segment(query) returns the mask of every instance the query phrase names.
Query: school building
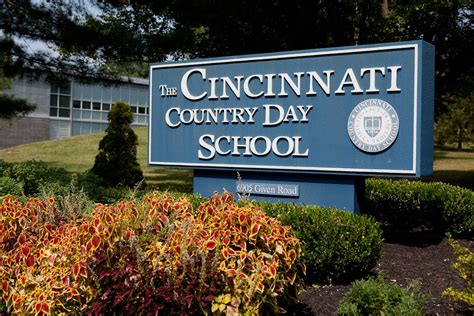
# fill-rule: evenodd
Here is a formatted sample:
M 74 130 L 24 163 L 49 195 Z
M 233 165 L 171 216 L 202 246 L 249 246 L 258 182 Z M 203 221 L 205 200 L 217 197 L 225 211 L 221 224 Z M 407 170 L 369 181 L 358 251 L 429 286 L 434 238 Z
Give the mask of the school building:
M 10 121 L 0 121 L 0 148 L 46 140 L 63 138 L 71 136 L 91 133 L 105 130 L 108 124 L 108 113 L 115 102 L 120 100 L 130 105 L 135 119 L 131 127 L 147 126 L 149 113 L 148 88 L 148 79 L 123 77 L 119 79 L 100 82 L 92 82 L 77 78 L 57 79 L 53 80 L 44 74 L 31 73 L 15 79 L 9 90 L 3 91 L 3 93 L 25 99 L 36 106 L 36 110 L 21 118 L 17 118 Z

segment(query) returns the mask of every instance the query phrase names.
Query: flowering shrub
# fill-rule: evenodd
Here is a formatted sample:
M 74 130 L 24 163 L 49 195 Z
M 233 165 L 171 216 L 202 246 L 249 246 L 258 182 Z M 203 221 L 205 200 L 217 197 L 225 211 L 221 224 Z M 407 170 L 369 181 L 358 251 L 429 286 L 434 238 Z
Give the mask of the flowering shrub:
M 216 195 L 194 210 L 187 198 L 179 198 L 153 193 L 139 202 L 123 201 L 114 207 L 98 204 L 90 217 L 67 222 L 55 220 L 55 202 L 51 199 L 46 201 L 34 199 L 23 205 L 10 196 L 4 197 L 0 210 L 0 277 L 3 299 L 10 311 L 21 313 L 91 312 L 97 314 L 120 312 L 128 314 L 142 313 L 178 313 L 182 314 L 219 312 L 228 314 L 243 313 L 258 313 L 265 310 L 279 311 L 282 302 L 294 296 L 299 285 L 297 258 L 300 252 L 299 240 L 291 236 L 289 229 L 254 206 L 238 207 L 230 194 Z

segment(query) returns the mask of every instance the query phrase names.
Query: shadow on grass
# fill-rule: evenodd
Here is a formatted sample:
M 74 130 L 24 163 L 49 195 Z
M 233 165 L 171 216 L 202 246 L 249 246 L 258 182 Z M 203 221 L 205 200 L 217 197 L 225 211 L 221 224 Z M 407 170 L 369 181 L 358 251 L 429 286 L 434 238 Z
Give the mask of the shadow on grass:
M 144 174 L 145 178 L 148 188 L 154 190 L 175 192 L 186 193 L 193 193 L 193 170 L 178 169 L 152 168 L 154 169 L 148 169 Z
M 422 181 L 427 182 L 441 182 L 445 183 L 459 186 L 473 190 L 474 188 L 474 170 L 439 170 L 434 172 L 433 176 L 423 178 Z
M 452 145 L 435 145 L 434 147 L 435 151 L 439 150 L 443 151 L 458 152 L 474 152 L 474 147 L 464 144 L 463 145 L 464 149 L 459 150 L 456 146 Z

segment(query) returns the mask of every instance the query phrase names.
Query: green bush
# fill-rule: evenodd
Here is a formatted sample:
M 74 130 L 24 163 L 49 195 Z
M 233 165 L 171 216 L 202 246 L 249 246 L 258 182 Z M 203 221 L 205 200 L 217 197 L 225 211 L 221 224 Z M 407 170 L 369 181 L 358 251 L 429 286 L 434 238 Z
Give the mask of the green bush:
M 17 196 L 21 196 L 22 194 L 22 185 L 15 180 L 9 177 L 5 176 L 1 177 L 0 178 L 0 196 L 3 196 L 9 194 Z
M 257 204 L 268 214 L 278 219 L 285 225 L 292 226 L 296 235 L 302 242 L 302 259 L 307 267 L 307 277 L 309 282 L 331 282 L 344 281 L 367 273 L 377 262 L 381 254 L 382 232 L 378 224 L 371 217 L 355 215 L 349 212 L 312 206 L 308 206 L 280 203 L 270 203 L 258 202 Z
M 111 187 L 107 187 L 103 186 L 102 180 L 90 170 L 89 170 L 77 175 L 77 185 L 79 189 L 83 190 L 88 197 L 92 200 L 101 203 L 113 203 L 125 198 L 129 198 L 132 193 L 132 189 L 122 186 Z M 139 191 L 142 195 L 145 192 Z
M 71 180 L 70 176 L 67 171 L 61 168 L 50 167 L 48 164 L 42 161 L 32 160 L 18 163 L 7 163 L 3 161 L 0 162 L 0 177 L 6 177 L 14 180 L 18 184 L 9 188 L 16 192 L 7 192 L 18 194 L 17 186 L 21 186 L 21 191 L 27 196 L 32 196 L 44 193 L 53 194 L 65 192 Z
M 458 235 L 472 235 L 474 228 L 474 191 L 441 183 L 426 183 L 417 181 L 399 180 L 371 179 L 366 181 L 366 203 L 363 212 L 376 218 L 382 225 L 386 232 L 434 231 L 443 236 L 446 231 Z
M 422 307 L 426 301 L 427 297 L 419 293 L 416 285 L 411 286 L 407 289 L 400 287 L 398 284 L 385 282 L 381 274 L 376 278 L 370 278 L 366 280 L 360 280 L 353 282 L 350 290 L 342 300 L 337 312 L 340 315 L 410 315 L 414 316 L 419 315 L 423 315 Z

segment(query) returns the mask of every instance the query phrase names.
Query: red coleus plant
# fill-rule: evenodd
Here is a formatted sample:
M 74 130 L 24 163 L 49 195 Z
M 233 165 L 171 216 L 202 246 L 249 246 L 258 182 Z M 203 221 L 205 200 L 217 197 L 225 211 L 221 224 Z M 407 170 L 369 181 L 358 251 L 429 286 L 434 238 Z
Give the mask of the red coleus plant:
M 50 314 L 53 310 L 65 312 L 79 311 L 87 306 L 86 303 L 92 298 L 93 288 L 87 286 L 85 281 L 88 276 L 86 264 L 87 258 L 93 254 L 93 249 L 86 249 L 84 245 L 89 236 L 88 232 L 79 229 L 81 222 L 52 224 L 43 220 L 55 212 L 55 201 L 51 198 L 45 201 L 37 199 L 32 199 L 23 205 L 11 196 L 5 196 L 0 207 L 0 279 L 2 283 L 2 298 L 11 312 L 22 314 Z
M 124 201 L 115 206 L 97 205 L 90 218 L 52 224 L 44 219 L 55 210 L 54 200 L 31 200 L 24 205 L 9 196 L 3 198 L 0 210 L 0 277 L 3 299 L 11 312 L 19 313 L 48 314 L 58 312 L 88 312 L 96 314 L 112 312 L 141 313 L 177 313 L 182 314 L 220 312 L 231 314 L 240 313 L 257 313 L 264 308 L 278 309 L 279 299 L 285 298 L 299 286 L 296 261 L 300 252 L 299 241 L 291 235 L 289 229 L 254 206 L 239 207 L 228 193 L 214 196 L 194 210 L 186 198 L 175 199 L 161 193 L 152 193 L 139 203 Z

